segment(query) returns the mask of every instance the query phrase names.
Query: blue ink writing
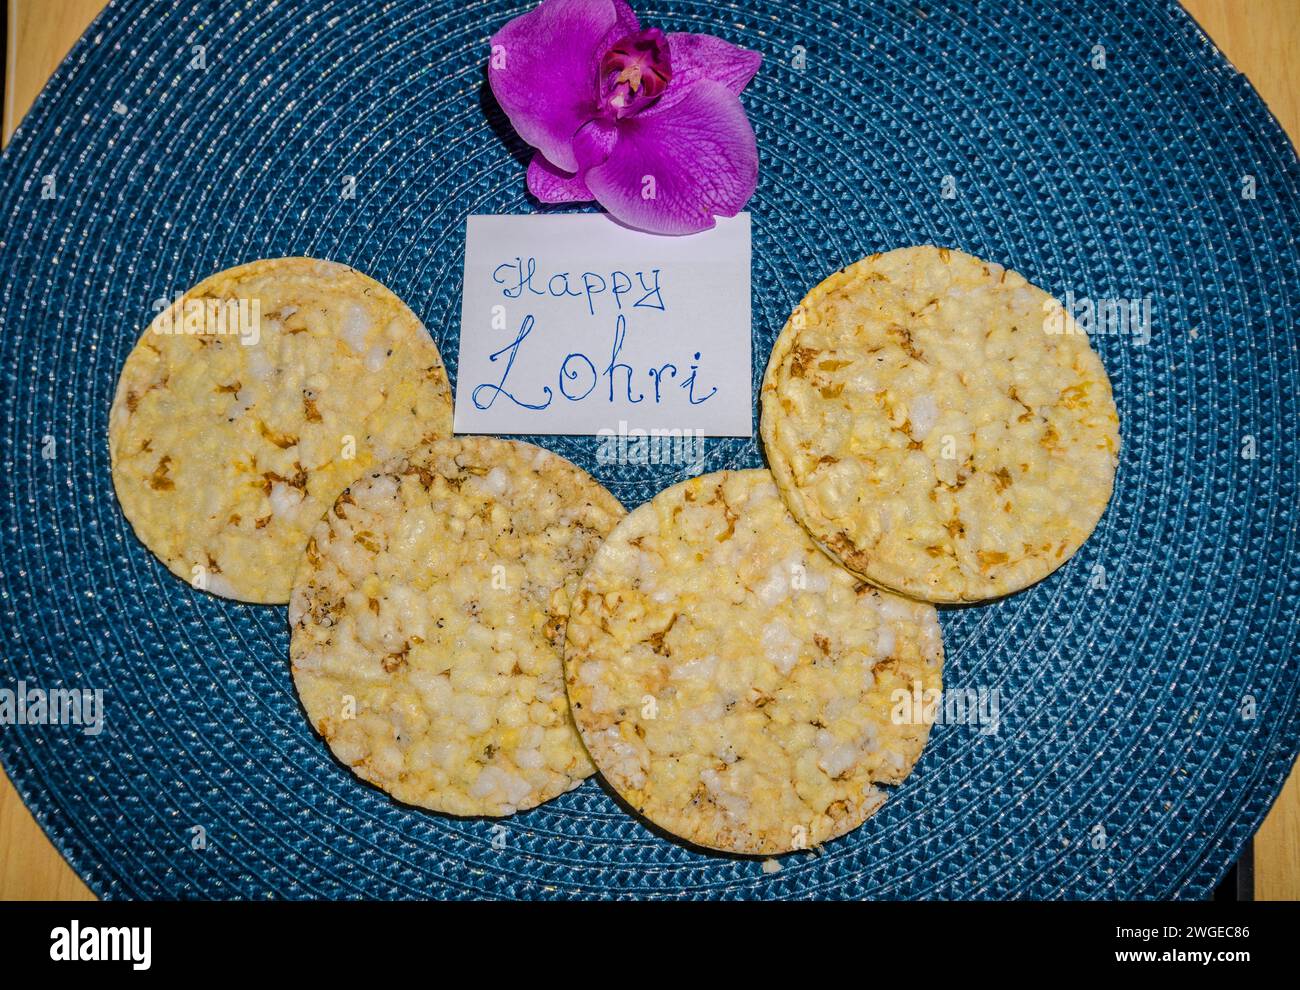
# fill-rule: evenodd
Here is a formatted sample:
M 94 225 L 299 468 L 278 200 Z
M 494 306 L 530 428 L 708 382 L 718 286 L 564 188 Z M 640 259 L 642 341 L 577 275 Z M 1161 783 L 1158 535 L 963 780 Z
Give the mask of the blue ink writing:
M 688 401 L 693 405 L 700 404 L 706 401 L 714 395 L 718 391 L 716 386 L 707 394 L 699 398 L 695 397 L 694 390 L 695 382 L 697 377 L 698 365 L 693 362 L 690 366 L 691 370 L 690 374 L 680 387 L 685 388 L 688 394 Z M 696 361 L 701 360 L 701 353 L 697 352 L 693 355 Z
M 487 383 L 479 384 L 470 395 L 473 403 L 479 410 L 486 410 L 491 408 L 499 395 L 503 395 L 521 407 L 536 410 L 542 410 L 548 407 L 553 397 L 553 391 L 548 387 L 543 387 L 542 391 L 546 398 L 542 403 L 528 403 L 517 398 L 504 388 L 505 382 L 513 366 L 520 347 L 531 332 L 535 323 L 534 315 L 528 314 L 522 322 L 519 333 L 511 344 L 489 355 L 489 360 L 495 362 L 504 354 L 509 354 L 500 379 L 495 385 Z M 486 390 L 492 396 L 485 402 L 480 399 L 480 393 Z
M 537 289 L 532 283 L 537 269 L 536 258 L 529 257 L 526 262 L 517 257 L 513 263 L 503 263 L 495 268 L 493 274 L 493 281 L 497 284 L 507 285 L 502 294 L 508 298 L 520 298 L 526 289 L 536 295 L 546 295 L 545 291 Z M 514 269 L 512 284 L 505 282 L 501 277 L 502 269 Z
M 559 385 L 561 392 L 565 398 L 574 401 L 580 401 L 592 392 L 597 384 L 598 378 L 594 364 L 587 356 L 579 352 L 569 353 L 561 365 Z M 577 358 L 586 365 L 590 379 L 590 385 L 580 394 L 571 394 L 565 384 L 566 380 L 576 380 L 579 376 L 578 371 L 569 369 L 570 364 Z
M 636 399 L 632 397 L 632 386 L 633 368 L 625 363 L 618 362 L 617 358 L 622 349 L 626 334 L 626 317 L 620 313 L 616 320 L 613 344 L 611 350 L 610 362 L 604 373 L 609 377 L 609 402 L 614 402 L 614 377 L 616 370 L 626 370 L 627 376 L 627 385 L 626 392 L 628 401 L 633 404 L 640 403 L 644 398 L 644 393 L 639 393 Z

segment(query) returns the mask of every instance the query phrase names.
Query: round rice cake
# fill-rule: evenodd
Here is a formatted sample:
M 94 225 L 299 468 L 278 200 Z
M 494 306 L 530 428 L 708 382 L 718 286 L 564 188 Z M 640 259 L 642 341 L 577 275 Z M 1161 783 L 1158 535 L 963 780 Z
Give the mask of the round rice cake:
M 762 387 L 761 433 L 772 472 L 793 513 L 831 554 L 869 582 L 926 600 L 951 603 L 977 601 L 1008 594 L 1040 580 L 1068 560 L 1094 530 L 1111 496 L 1119 447 L 1118 418 L 1107 376 L 1087 337 L 1054 298 L 1016 273 L 957 251 L 925 246 L 873 255 L 829 277 L 807 295 L 775 342 Z
M 451 432 L 451 392 L 437 347 L 411 309 L 382 284 L 344 265 L 302 257 L 257 261 L 215 274 L 176 300 L 152 322 L 124 363 L 110 415 L 109 436 L 113 481 L 120 503 L 137 536 L 175 575 L 219 596 L 260 603 L 285 603 L 307 534 L 341 490 L 370 467 Z
M 470 437 L 434 442 L 403 461 L 370 473 L 350 486 L 312 531 L 290 604 L 292 674 L 300 699 L 313 726 L 351 771 L 406 803 L 456 815 L 505 815 L 539 804 L 578 785 L 594 771 L 570 718 L 563 680 L 562 654 L 569 604 L 587 562 L 625 511 L 614 497 L 577 466 L 541 448 L 515 441 Z
M 766 469 L 713 473 L 672 486 L 626 516 L 600 548 L 579 585 L 568 627 L 564 672 L 574 719 L 600 772 L 631 806 L 660 827 L 701 846 L 747 854 L 768 855 L 816 845 L 856 828 L 886 800 L 879 784 L 898 784 L 909 774 L 928 737 L 929 723 L 893 718 L 898 692 L 941 690 L 942 646 L 935 608 L 875 589 L 832 563 L 790 515 Z

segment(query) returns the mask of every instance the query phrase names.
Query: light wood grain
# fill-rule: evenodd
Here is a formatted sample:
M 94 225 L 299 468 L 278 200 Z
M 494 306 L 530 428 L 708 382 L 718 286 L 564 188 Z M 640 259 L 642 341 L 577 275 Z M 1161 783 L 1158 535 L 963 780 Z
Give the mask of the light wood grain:
M 93 19 L 106 5 L 106 0 L 8 0 L 8 49 L 6 56 L 5 101 L 3 120 L 3 132 L 5 143 L 56 67 Z
M 1294 141 L 1300 137 L 1300 47 L 1300 0 L 1184 0 L 1184 5 L 1218 45 L 1255 86 Z M 6 59 L 6 103 L 3 122 L 6 141 L 58 63 L 103 5 L 103 0 L 9 0 L 10 41 Z M 50 844 L 23 805 L 7 779 L 0 775 L 0 899 L 89 899 L 93 896 Z M 1300 770 L 1297 766 L 1255 840 L 1256 896 L 1261 899 L 1300 900 Z
M 1183 4 L 1214 42 L 1247 77 L 1295 143 L 1300 140 L 1300 41 L 1300 0 L 1183 0 Z
M 1300 900 L 1300 762 L 1293 769 L 1283 791 L 1254 838 L 1255 866 L 1255 897 L 1259 900 Z
M 1183 5 L 1230 60 L 1249 79 L 1295 144 L 1300 141 L 1300 63 L 1295 59 L 1300 50 L 1300 0 L 1183 0 Z M 1255 897 L 1260 900 L 1300 900 L 1300 763 L 1296 764 L 1275 804 L 1254 838 Z
M 6 144 L 22 117 L 26 113 L 50 75 L 95 16 L 106 6 L 106 0 L 7 0 L 8 35 L 3 116 L 3 139 Z M 36 899 L 45 900 L 94 900 L 94 895 L 65 862 L 32 817 L 6 776 L 0 773 L 0 900 Z
M 54 848 L 25 807 L 7 777 L 0 773 L 0 900 L 93 900 L 94 896 Z

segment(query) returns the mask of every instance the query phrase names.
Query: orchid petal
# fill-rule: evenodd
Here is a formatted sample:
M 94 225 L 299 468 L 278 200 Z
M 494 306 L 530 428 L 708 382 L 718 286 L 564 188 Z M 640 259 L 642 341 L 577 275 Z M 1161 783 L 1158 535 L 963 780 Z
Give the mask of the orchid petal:
M 578 131 L 573 140 L 573 148 L 578 164 L 578 174 L 583 174 L 591 168 L 604 163 L 611 155 L 618 141 L 619 127 L 614 120 L 597 117 L 586 124 Z
M 705 34 L 671 33 L 667 36 L 672 65 L 672 79 L 665 94 L 650 112 L 660 112 L 676 103 L 687 90 L 696 83 L 706 79 L 720 83 L 738 96 L 757 72 L 763 59 L 760 53 L 733 45 L 715 36 Z
M 595 198 L 579 175 L 563 172 L 546 159 L 540 152 L 535 152 L 527 169 L 527 185 L 530 192 L 541 202 L 550 203 L 587 202 Z
M 537 8 L 508 22 L 492 39 L 488 76 L 493 93 L 520 137 L 560 169 L 571 172 L 578 170 L 570 142 L 580 126 L 595 115 L 599 61 L 611 43 L 640 26 L 624 0 L 546 0 Z
M 638 32 L 641 28 L 639 21 L 629 4 L 622 0 L 612 0 L 616 14 L 616 25 L 602 47 L 602 52 L 606 50 L 620 38 Z
M 618 121 L 618 139 L 607 159 L 582 173 L 588 187 L 608 213 L 629 226 L 655 233 L 686 234 L 714 227 L 715 215 L 733 216 L 741 210 L 756 188 L 758 159 L 755 136 L 736 94 L 721 82 L 702 79 L 690 86 L 671 107 Z

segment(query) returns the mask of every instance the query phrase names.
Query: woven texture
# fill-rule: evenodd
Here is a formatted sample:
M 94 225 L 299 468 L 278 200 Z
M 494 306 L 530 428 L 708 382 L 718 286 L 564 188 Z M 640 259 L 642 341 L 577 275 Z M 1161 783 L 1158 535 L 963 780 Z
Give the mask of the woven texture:
M 523 2 L 128 2 L 114 4 L 90 29 L 38 100 L 3 159 L 0 357 L 3 468 L 0 685 L 104 689 L 107 728 L 94 738 L 73 727 L 0 727 L 0 757 L 40 823 L 94 890 L 107 897 L 727 897 L 1204 897 L 1260 822 L 1298 752 L 1295 549 L 1299 202 L 1295 153 L 1256 95 L 1174 3 L 875 3 L 638 3 L 643 24 L 716 33 L 767 56 L 744 98 L 758 135 L 763 169 L 754 201 L 754 382 L 791 307 L 826 273 L 877 249 L 932 241 L 1010 265 L 1057 295 L 1151 299 L 1152 339 L 1110 334 L 1094 340 L 1113 381 L 1125 440 L 1114 499 L 1098 531 L 1069 565 L 1035 588 L 994 604 L 943 612 L 948 686 L 1001 691 L 999 731 L 939 725 L 915 773 L 860 830 L 764 875 L 757 860 L 709 855 L 674 842 L 624 813 L 596 779 L 551 804 L 504 821 L 456 820 L 405 808 L 351 777 L 307 727 L 290 683 L 284 609 L 224 603 L 177 582 L 135 540 L 112 495 L 105 431 L 116 376 L 156 301 L 216 270 L 263 256 L 306 254 L 349 262 L 391 286 L 427 322 L 454 376 L 465 216 L 538 210 L 525 193 L 522 149 L 484 90 L 486 40 Z M 681 469 L 600 466 L 594 438 L 540 438 L 636 505 L 681 476 Z M 762 464 L 756 441 L 710 441 L 706 469 Z

